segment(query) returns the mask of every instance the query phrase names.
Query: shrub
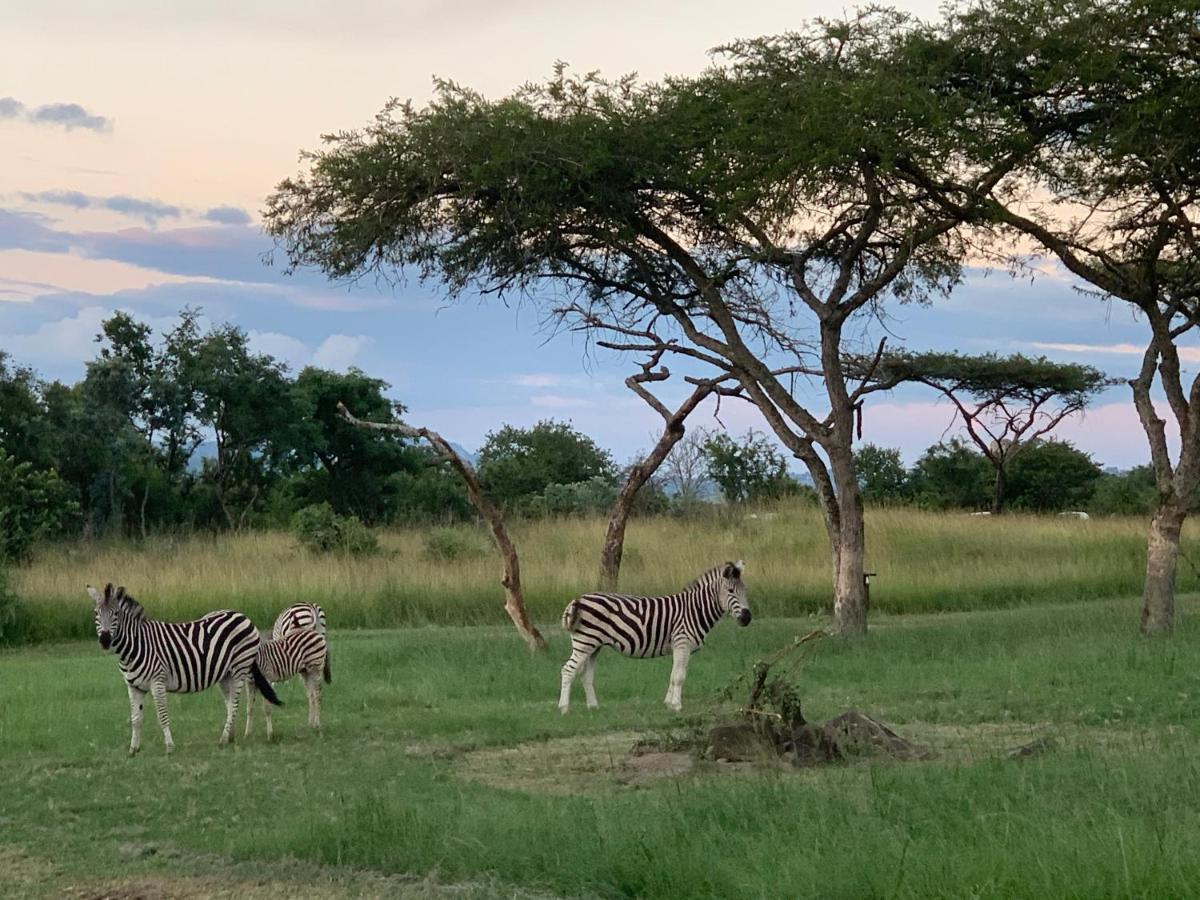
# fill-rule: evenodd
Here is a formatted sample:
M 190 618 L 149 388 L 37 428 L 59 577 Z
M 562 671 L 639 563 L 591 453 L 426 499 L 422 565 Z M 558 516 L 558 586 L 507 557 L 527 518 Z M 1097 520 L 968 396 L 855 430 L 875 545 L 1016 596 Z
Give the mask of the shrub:
M 18 597 L 10 589 L 6 570 L 0 566 L 0 645 L 19 643 L 24 633 L 25 621 L 25 611 Z
M 432 559 L 444 562 L 449 562 L 481 555 L 487 551 L 478 535 L 466 530 L 448 527 L 432 528 L 425 536 L 425 554 Z
M 304 507 L 292 516 L 292 529 L 300 543 L 306 548 L 315 552 L 330 552 L 337 551 L 359 554 L 371 553 L 377 550 L 377 540 L 375 534 L 355 517 L 338 515 L 327 502 Z
M 78 511 L 78 505 L 71 496 L 71 490 L 54 471 L 35 470 L 29 462 L 19 462 L 0 448 L 0 563 L 27 560 L 33 544 L 39 540 L 60 534 L 68 522 Z

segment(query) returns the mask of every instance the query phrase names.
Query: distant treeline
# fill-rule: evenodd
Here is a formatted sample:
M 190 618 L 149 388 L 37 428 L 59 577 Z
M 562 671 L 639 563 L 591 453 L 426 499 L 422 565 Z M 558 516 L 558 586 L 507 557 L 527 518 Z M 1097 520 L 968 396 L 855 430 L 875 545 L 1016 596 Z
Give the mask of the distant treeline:
M 405 407 L 386 396 L 389 385 L 354 368 L 342 374 L 308 366 L 293 376 L 276 358 L 250 350 L 247 333 L 227 322 L 202 330 L 197 311 L 184 310 L 175 326 L 157 340 L 148 326 L 121 312 L 106 320 L 84 378 L 73 385 L 47 381 L 0 353 L 0 558 L 21 558 L 38 538 L 106 534 L 141 536 L 164 531 L 280 527 L 309 507 L 320 506 L 370 525 L 468 519 L 474 514 L 458 477 L 426 448 L 394 435 L 355 429 L 337 417 L 336 404 L 343 400 L 360 418 L 399 422 Z M 527 429 L 502 426 L 488 436 L 476 459 L 482 480 L 495 501 L 517 516 L 591 514 L 606 511 L 615 498 L 623 472 L 609 453 L 566 424 L 547 421 Z M 751 432 L 740 438 L 693 428 L 639 498 L 637 512 L 685 513 L 714 498 L 738 504 L 812 493 L 788 473 L 788 458 L 762 434 Z M 1145 468 L 1120 476 L 1104 475 L 1088 456 L 1062 442 L 1041 442 L 1024 449 L 1010 466 L 1008 491 L 1013 508 L 1038 510 L 1087 509 L 1099 512 L 1144 512 L 1153 501 L 1153 481 Z M 993 472 L 986 459 L 959 442 L 932 446 L 911 470 L 906 470 L 897 451 L 865 446 L 857 454 L 861 482 L 868 501 L 981 510 L 989 505 Z

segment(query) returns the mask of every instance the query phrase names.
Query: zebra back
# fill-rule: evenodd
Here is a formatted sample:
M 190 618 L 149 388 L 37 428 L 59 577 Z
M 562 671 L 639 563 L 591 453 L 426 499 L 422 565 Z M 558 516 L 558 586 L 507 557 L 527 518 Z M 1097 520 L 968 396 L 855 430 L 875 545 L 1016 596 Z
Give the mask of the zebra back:
M 276 640 L 293 631 L 302 630 L 314 631 L 323 635 L 327 634 L 327 628 L 325 614 L 322 608 L 317 604 L 305 602 L 301 602 L 288 607 L 281 612 L 275 621 L 272 631 L 272 639 Z

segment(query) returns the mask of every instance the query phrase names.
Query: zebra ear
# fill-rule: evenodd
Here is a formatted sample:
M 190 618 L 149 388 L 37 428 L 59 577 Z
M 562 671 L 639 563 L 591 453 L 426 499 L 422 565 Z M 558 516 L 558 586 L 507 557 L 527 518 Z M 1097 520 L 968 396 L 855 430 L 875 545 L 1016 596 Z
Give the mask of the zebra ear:
M 106 601 L 111 600 L 113 593 L 113 583 L 107 583 L 105 589 L 104 594 L 104 598 Z
M 741 577 L 742 567 L 743 563 L 739 560 L 737 563 L 727 562 L 722 573 L 724 578 L 734 580 Z
M 85 589 L 88 594 L 95 603 L 99 604 L 104 599 L 102 594 L 97 589 L 88 583 Z
M 116 591 L 116 595 L 115 599 L 119 601 L 125 598 L 126 594 L 126 588 L 123 586 L 119 586 Z

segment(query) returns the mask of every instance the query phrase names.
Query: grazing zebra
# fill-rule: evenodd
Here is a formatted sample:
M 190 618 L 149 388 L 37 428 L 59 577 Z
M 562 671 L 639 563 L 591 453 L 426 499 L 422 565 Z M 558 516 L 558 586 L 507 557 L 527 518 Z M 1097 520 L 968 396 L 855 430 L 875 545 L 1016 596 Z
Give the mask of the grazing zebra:
M 320 729 L 320 699 L 322 670 L 326 683 L 330 682 L 331 678 L 327 664 L 327 641 L 324 635 L 312 630 L 302 629 L 288 632 L 279 638 L 264 642 L 258 648 L 256 663 L 266 680 L 273 684 L 289 680 L 298 674 L 304 678 L 309 704 L 309 725 L 316 729 Z M 245 735 L 249 736 L 252 724 L 252 710 L 256 687 L 250 684 L 247 702 Z M 267 737 L 270 741 L 274 732 L 270 705 L 264 704 Z
M 581 670 L 588 708 L 598 707 L 594 687 L 595 658 L 601 647 L 611 646 L 628 657 L 659 657 L 673 652 L 674 661 L 665 704 L 675 711 L 681 710 L 681 693 L 690 655 L 700 648 L 709 631 L 727 610 L 744 626 L 752 621 L 745 586 L 741 579 L 744 564 L 739 561 L 718 566 L 706 572 L 679 593 L 662 597 L 639 597 L 605 593 L 588 593 L 571 602 L 564 611 L 561 624 L 572 636 L 572 653 L 562 668 L 559 710 L 565 714 L 569 707 L 571 684 Z
M 224 744 L 232 740 L 234 719 L 242 686 L 250 677 L 271 704 L 280 702 L 254 661 L 260 641 L 257 629 L 244 614 L 227 610 L 212 612 L 195 621 L 172 623 L 149 618 L 141 605 L 120 586 L 114 592 L 110 582 L 102 594 L 89 584 L 85 587 L 95 603 L 95 624 L 100 647 L 115 651 L 129 692 L 132 732 L 129 754 L 136 754 L 140 748 L 144 698 L 148 691 L 153 697 L 168 754 L 174 750 L 166 699 L 167 692 L 186 693 L 199 692 L 219 683 L 226 702 L 226 719 L 219 743 Z
M 272 631 L 272 639 L 277 640 L 292 631 L 301 630 L 315 631 L 323 636 L 327 635 L 326 618 L 323 610 L 318 604 L 302 602 L 288 607 L 281 612 L 275 621 Z M 331 675 L 328 649 L 326 646 L 323 668 L 324 679 L 327 683 L 331 683 Z

